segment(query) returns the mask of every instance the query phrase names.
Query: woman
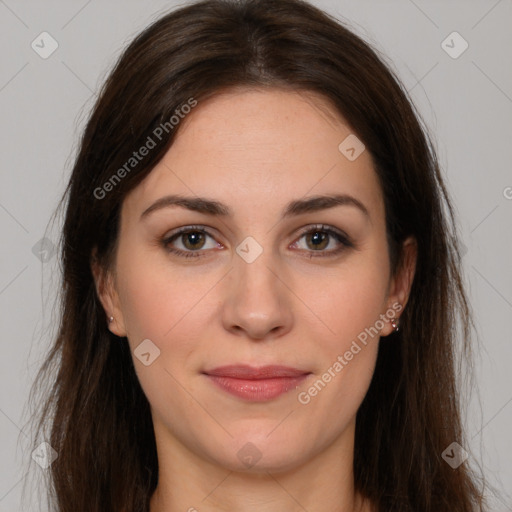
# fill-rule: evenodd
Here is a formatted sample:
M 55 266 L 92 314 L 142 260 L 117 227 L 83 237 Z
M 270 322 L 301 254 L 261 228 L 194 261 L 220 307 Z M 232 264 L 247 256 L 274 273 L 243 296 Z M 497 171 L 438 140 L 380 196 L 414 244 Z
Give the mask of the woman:
M 39 379 L 52 378 L 51 365 L 58 364 L 58 374 L 42 411 L 40 427 L 49 425 L 48 442 L 58 455 L 50 466 L 53 505 L 56 511 L 173 512 L 183 510 L 444 512 L 484 510 L 483 494 L 466 460 L 454 366 L 457 319 L 461 321 L 463 340 L 468 340 L 471 319 L 462 282 L 454 216 L 430 141 L 399 82 L 368 44 L 318 9 L 298 0 L 208 0 L 177 9 L 153 23 L 129 45 L 104 85 L 84 133 L 69 184 L 62 243 L 63 289 L 60 331 Z

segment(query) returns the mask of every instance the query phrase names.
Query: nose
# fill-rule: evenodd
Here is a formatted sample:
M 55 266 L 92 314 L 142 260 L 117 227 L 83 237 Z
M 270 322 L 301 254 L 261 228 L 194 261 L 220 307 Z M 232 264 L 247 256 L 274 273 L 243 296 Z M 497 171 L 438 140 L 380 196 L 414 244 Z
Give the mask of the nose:
M 222 312 L 222 321 L 225 329 L 239 336 L 244 336 L 253 340 L 264 340 L 278 337 L 283 335 L 291 329 L 293 320 L 290 285 L 290 277 L 286 275 L 285 269 L 272 256 L 271 251 L 263 251 L 255 260 L 249 263 L 235 253 L 233 263 L 234 267 L 228 276 L 228 280 L 224 289 L 225 294 Z

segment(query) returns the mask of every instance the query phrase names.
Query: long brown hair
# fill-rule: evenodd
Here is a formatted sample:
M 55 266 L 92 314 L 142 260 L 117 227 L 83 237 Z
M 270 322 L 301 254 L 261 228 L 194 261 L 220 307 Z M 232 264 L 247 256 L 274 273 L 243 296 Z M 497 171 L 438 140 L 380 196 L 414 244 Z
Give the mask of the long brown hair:
M 443 452 L 454 440 L 464 447 L 456 368 L 458 350 L 469 360 L 472 319 L 463 284 L 455 218 L 430 137 L 399 80 L 373 48 L 338 21 L 302 0 L 206 0 L 179 8 L 155 21 L 126 48 L 103 86 L 83 134 L 65 197 L 65 217 L 61 240 L 62 288 L 58 333 L 35 384 L 52 383 L 38 415 L 37 430 L 48 429 L 47 440 L 59 455 L 49 468 L 51 508 L 59 512 L 146 512 L 158 479 L 157 453 L 149 405 L 136 376 L 128 344 L 109 332 L 91 273 L 91 257 L 96 248 L 97 261 L 108 269 L 116 245 L 121 204 L 128 193 L 144 179 L 169 148 L 180 127 L 169 122 L 191 100 L 202 101 L 232 87 L 279 88 L 320 93 L 344 117 L 371 154 L 384 196 L 392 274 L 396 273 L 402 263 L 401 243 L 411 234 L 418 243 L 418 261 L 409 301 L 401 317 L 401 328 L 380 345 L 376 368 L 370 388 L 357 414 L 354 467 L 356 489 L 375 503 L 380 512 L 469 512 L 485 510 L 479 481 L 467 462 L 454 469 L 441 457 Z M 156 146 L 134 165 L 126 166 L 135 151 L 151 137 Z M 457 324 L 460 328 L 461 346 L 457 345 Z

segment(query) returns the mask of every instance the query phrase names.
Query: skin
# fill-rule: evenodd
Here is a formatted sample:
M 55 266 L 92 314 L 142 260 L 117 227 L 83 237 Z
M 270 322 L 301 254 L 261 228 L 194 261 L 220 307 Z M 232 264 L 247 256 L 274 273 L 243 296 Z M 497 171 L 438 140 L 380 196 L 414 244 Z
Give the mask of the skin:
M 390 273 L 382 192 L 368 150 L 350 162 L 337 147 L 353 131 L 319 95 L 276 90 L 243 89 L 226 92 L 197 105 L 183 121 L 173 146 L 142 183 L 127 196 L 122 206 L 120 232 L 113 269 L 94 269 L 97 288 L 107 315 L 115 318 L 109 327 L 117 336 L 126 336 L 133 352 L 144 339 L 150 339 L 161 353 L 148 367 L 133 356 L 138 377 L 151 406 L 159 459 L 160 481 L 151 501 L 151 512 L 206 511 L 280 512 L 311 511 L 372 511 L 371 504 L 354 491 L 353 464 L 355 417 L 373 376 L 379 343 L 392 342 L 375 335 L 308 404 L 299 403 L 297 394 L 308 390 L 350 347 L 359 334 L 372 325 L 396 303 L 406 306 L 415 267 L 416 247 L 411 238 L 404 243 L 405 264 L 393 280 Z M 281 364 L 313 372 L 298 388 L 266 402 L 247 402 L 218 389 L 202 371 L 237 362 L 252 365 Z M 281 219 L 281 213 L 288 201 L 330 193 L 351 194 L 367 207 L 369 218 L 354 206 L 344 205 Z M 158 199 L 169 194 L 206 197 L 226 204 L 233 215 L 222 218 L 174 206 L 158 209 L 141 219 L 141 214 Z M 300 229 L 319 223 L 344 231 L 355 244 L 330 257 L 315 256 L 342 247 L 332 235 L 319 249 Z M 203 251 L 204 257 L 186 258 L 170 254 L 160 241 L 178 228 L 196 224 L 212 233 L 201 242 L 179 235 L 170 246 L 191 252 Z M 237 254 L 236 247 L 250 235 L 264 250 L 251 264 Z M 236 454 L 250 441 L 262 457 L 249 469 Z M 379 333 L 383 338 L 394 330 L 387 320 Z

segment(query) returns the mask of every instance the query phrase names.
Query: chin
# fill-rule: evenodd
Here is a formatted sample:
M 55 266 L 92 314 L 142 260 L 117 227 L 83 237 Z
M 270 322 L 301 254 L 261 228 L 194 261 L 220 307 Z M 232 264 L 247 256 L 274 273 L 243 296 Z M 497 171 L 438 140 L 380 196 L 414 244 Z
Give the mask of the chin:
M 276 473 L 288 471 L 301 464 L 302 460 L 308 457 L 303 443 L 290 443 L 290 438 L 284 439 L 280 435 L 270 436 L 266 433 L 259 436 L 246 435 L 233 438 L 227 446 L 228 451 L 218 454 L 216 458 L 219 464 L 234 472 L 247 473 Z

